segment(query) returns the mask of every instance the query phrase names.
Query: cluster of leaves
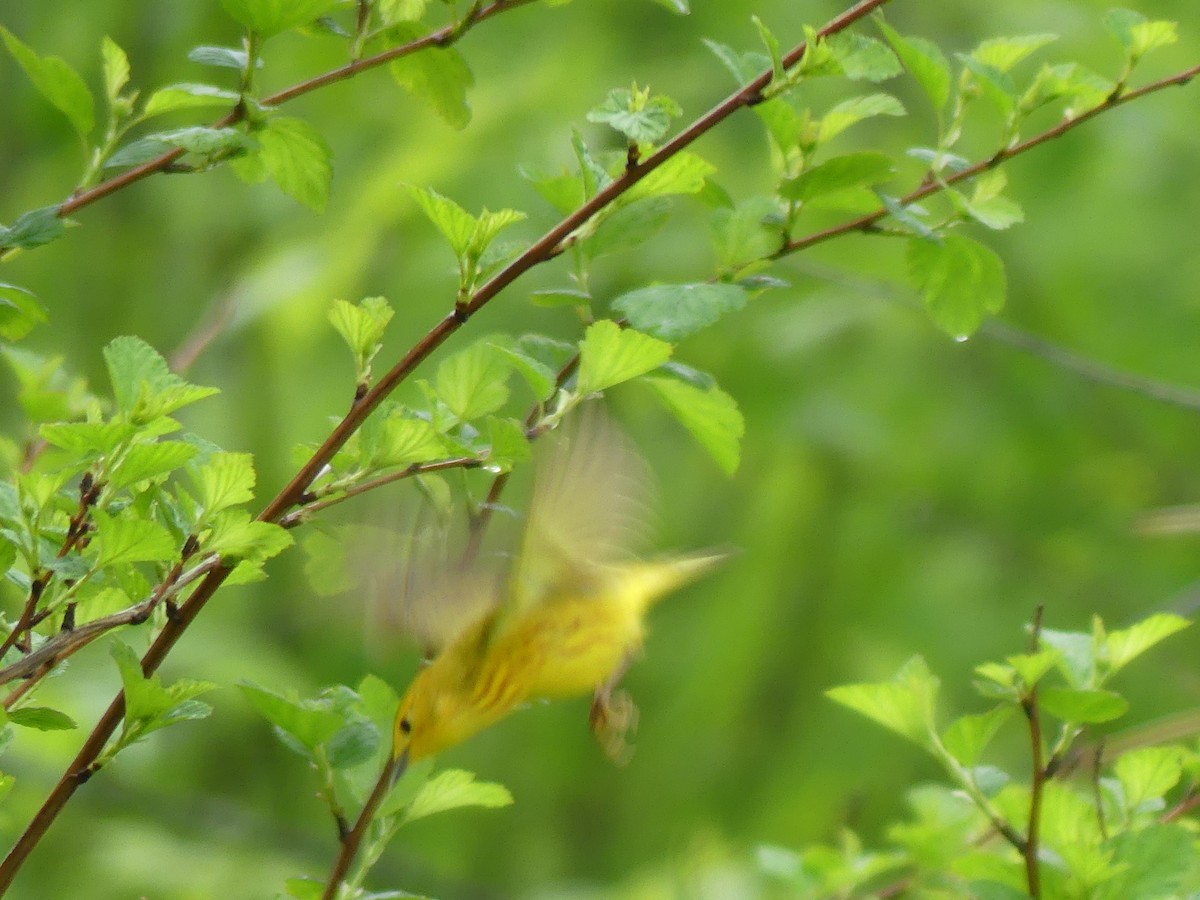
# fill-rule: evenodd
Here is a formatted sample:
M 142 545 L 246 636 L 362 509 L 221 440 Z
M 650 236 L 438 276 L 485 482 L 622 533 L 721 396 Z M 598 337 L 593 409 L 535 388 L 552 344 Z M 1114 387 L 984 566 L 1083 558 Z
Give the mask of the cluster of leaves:
M 1068 632 L 1036 628 L 1034 649 L 976 667 L 976 690 L 993 705 L 984 712 L 961 715 L 943 725 L 937 711 L 939 681 L 920 656 L 912 658 L 890 681 L 834 687 L 827 695 L 918 745 L 941 764 L 952 783 L 916 786 L 907 796 L 913 817 L 888 828 L 889 850 L 869 851 L 847 831 L 836 846 L 817 846 L 795 852 L 776 847 L 761 848 L 759 862 L 771 881 L 807 896 L 855 896 L 886 890 L 924 895 L 1001 898 L 1136 897 L 1183 896 L 1200 889 L 1194 821 L 1184 816 L 1200 795 L 1200 754 L 1194 745 L 1139 745 L 1138 740 L 1099 742 L 1089 749 L 1079 745 L 1087 729 L 1111 725 L 1128 712 L 1128 702 L 1111 688 L 1114 677 L 1146 650 L 1190 624 L 1174 614 L 1156 614 L 1125 629 L 1108 632 L 1098 619 L 1090 632 Z M 1023 775 L 986 761 L 985 754 L 1006 731 L 1026 729 L 1032 757 Z
M 4 620 L 0 655 L 0 683 L 22 682 L 2 702 L 9 723 L 42 729 L 76 727 L 65 713 L 31 705 L 38 683 L 63 665 L 67 657 L 107 629 L 149 620 L 160 627 L 179 594 L 216 563 L 235 567 L 231 579 L 242 583 L 263 577 L 262 563 L 291 544 L 291 537 L 279 526 L 253 520 L 244 506 L 253 498 L 255 475 L 249 455 L 225 452 L 194 435 L 181 432 L 176 412 L 218 392 L 189 383 L 169 370 L 165 359 L 139 339 L 126 337 L 113 340 L 103 352 L 114 397 L 111 404 L 102 403 L 79 382 L 64 378 L 56 361 L 8 347 L 4 354 L 21 381 L 19 400 L 36 429 L 22 461 L 13 442 L 5 447 L 13 478 L 0 484 L 0 561 L 7 595 L 22 598 L 17 621 Z M 186 681 L 165 687 L 145 677 L 133 651 L 118 643 L 114 649 L 127 697 L 124 729 L 109 755 L 160 727 L 204 715 L 208 709 L 193 698 L 211 686 Z
M 391 746 L 387 740 L 398 697 L 384 681 L 369 675 L 354 690 L 344 685 L 328 689 L 312 700 L 281 694 L 248 683 L 241 686 L 245 698 L 272 726 L 280 741 L 306 761 L 319 778 L 319 794 L 344 834 L 348 827 L 346 809 L 357 809 L 365 803 Z M 361 881 L 402 827 L 427 816 L 465 807 L 499 808 L 513 803 L 510 792 L 498 784 L 476 781 L 471 773 L 450 768 L 432 775 L 432 761 L 423 761 L 410 767 L 402 780 L 393 784 L 378 809 L 356 867 L 343 884 L 339 896 L 370 900 L 413 895 L 399 892 L 369 893 L 361 891 Z M 287 895 L 302 900 L 318 900 L 326 889 L 326 882 L 310 878 L 298 878 L 287 881 Z
M 766 52 L 740 53 L 712 40 L 707 44 L 742 86 L 768 67 L 775 74 L 766 101 L 753 108 L 766 127 L 779 181 L 776 195 L 723 203 L 714 217 L 718 257 L 725 275 L 759 270 L 766 261 L 812 244 L 813 238 L 795 238 L 806 214 L 859 213 L 855 228 L 905 239 L 910 280 L 937 326 L 956 338 L 966 338 L 1004 305 L 1006 290 L 1003 262 L 989 247 L 961 232 L 968 226 L 1001 231 L 1024 220 L 1020 206 L 1005 194 L 1008 178 L 997 166 L 1019 143 L 1034 114 L 1052 106 L 1069 121 L 1120 98 L 1131 74 L 1147 53 L 1176 41 L 1176 23 L 1149 19 L 1129 10 L 1113 10 L 1103 21 L 1122 49 L 1120 74 L 1110 80 L 1076 62 L 1043 64 L 1031 77 L 1018 78 L 1019 64 L 1057 38 L 1053 33 L 991 38 L 951 61 L 935 43 L 920 37 L 902 35 L 880 17 L 875 21 L 886 42 L 850 31 L 823 38 L 809 30 L 809 49 L 796 67 L 783 68 L 779 42 L 765 25 L 757 23 Z M 911 164 L 877 149 L 829 154 L 831 144 L 849 128 L 872 117 L 907 115 L 904 105 L 892 93 L 876 92 L 850 97 L 817 116 L 805 97 L 805 81 L 831 75 L 873 83 L 888 81 L 904 71 L 916 81 L 937 116 L 934 145 L 907 148 L 904 156 L 921 164 L 916 188 L 910 195 L 897 194 L 893 186 Z M 977 108 L 990 105 L 1001 116 L 1000 134 L 992 156 L 975 165 L 958 151 L 965 134 L 983 130 L 969 127 Z M 938 210 L 915 201 L 936 194 L 945 199 Z M 814 233 L 819 238 L 844 233 L 844 229 Z

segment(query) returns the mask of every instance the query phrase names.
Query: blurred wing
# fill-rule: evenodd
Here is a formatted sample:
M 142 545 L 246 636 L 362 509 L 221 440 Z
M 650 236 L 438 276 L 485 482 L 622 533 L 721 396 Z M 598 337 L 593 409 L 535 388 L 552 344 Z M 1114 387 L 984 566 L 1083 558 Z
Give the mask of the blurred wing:
M 589 404 L 552 444 L 535 469 L 534 488 L 524 534 L 510 584 L 511 608 L 505 614 L 518 614 L 536 607 L 554 595 L 586 583 L 597 569 L 627 560 L 638 543 L 644 539 L 652 503 L 649 468 L 620 431 L 603 413 L 598 404 Z
M 414 535 L 408 558 L 404 581 L 400 587 L 398 609 L 400 627 L 415 638 L 430 657 L 434 655 L 495 609 L 500 597 L 498 571 L 479 560 L 465 569 L 452 552 L 443 529 L 430 527 Z
M 346 554 L 349 569 L 355 574 L 367 606 L 368 642 L 382 651 L 395 652 L 394 636 L 401 631 L 415 640 L 427 655 L 434 655 L 493 609 L 499 597 L 499 567 L 485 565 L 482 561 L 467 569 L 461 566 L 447 525 L 433 516 L 410 512 L 403 528 L 358 527 L 348 536 Z M 397 517 L 396 511 L 378 512 L 376 518 Z

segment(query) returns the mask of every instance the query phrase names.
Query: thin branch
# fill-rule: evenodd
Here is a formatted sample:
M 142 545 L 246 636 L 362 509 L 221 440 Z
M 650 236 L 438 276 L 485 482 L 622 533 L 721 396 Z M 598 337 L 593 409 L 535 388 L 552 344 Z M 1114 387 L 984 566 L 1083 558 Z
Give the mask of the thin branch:
M 278 106 L 332 83 L 344 80 L 392 61 L 428 48 L 451 46 L 477 24 L 509 10 L 529 4 L 534 0 L 497 0 L 460 22 L 446 26 L 420 38 L 371 56 L 356 60 L 284 89 L 260 100 L 264 106 Z M 58 209 L 58 217 L 65 217 L 151 175 L 170 170 L 172 166 L 187 150 L 175 148 L 84 191 L 75 194 L 63 202 Z M 237 123 L 246 117 L 244 108 L 240 105 L 212 124 L 214 128 L 226 127 Z M 8 249 L 0 249 L 0 260 L 6 255 Z
M 1029 724 L 1031 752 L 1031 781 L 1029 819 L 1022 854 L 1024 859 L 1027 886 L 1030 896 L 1035 899 L 1040 897 L 1040 875 L 1038 865 L 1040 822 L 1042 811 L 1042 802 L 1046 780 L 1046 772 L 1037 687 L 1036 683 L 1031 685 L 1021 704 Z M 1036 610 L 1031 631 L 1030 653 L 1038 653 L 1044 607 L 1039 605 Z
M 1200 390 L 1130 373 L 1094 360 L 1015 327 L 996 320 L 987 320 L 981 327 L 979 332 L 985 336 L 1024 350 L 1041 358 L 1060 368 L 1070 371 L 1092 382 L 1134 392 L 1154 400 L 1195 411 L 1200 411 Z
M 976 332 L 977 336 L 1007 344 L 1031 354 L 1060 369 L 1094 383 L 1139 394 L 1153 400 L 1193 411 L 1200 411 L 1200 389 L 1190 387 L 1124 370 L 1094 359 L 999 319 L 986 319 Z M 802 270 L 818 278 L 854 289 L 865 295 L 917 310 L 918 304 L 898 295 L 893 282 L 856 277 L 846 272 L 807 261 Z M 1165 510 L 1161 523 L 1154 513 L 1143 518 L 1147 534 L 1165 534 L 1180 531 L 1195 531 L 1200 515 L 1195 507 L 1178 507 L 1178 519 L 1174 510 Z
M 233 318 L 237 308 L 237 294 L 230 293 L 218 299 L 206 315 L 183 340 L 168 360 L 170 369 L 181 375 L 186 373 L 205 350 L 229 325 Z
M 390 754 L 370 795 L 364 805 L 353 827 L 342 836 L 339 852 L 329 875 L 322 900 L 333 900 L 358 852 L 366 832 L 374 818 L 378 808 L 403 770 L 406 761 L 404 757 L 398 759 Z
M 476 515 L 472 517 L 467 540 L 462 559 L 461 565 L 467 566 L 477 557 L 482 543 L 484 533 L 496 509 L 501 495 L 506 487 L 510 477 L 510 472 L 502 472 L 494 478 L 484 502 Z M 580 357 L 577 352 L 565 363 L 556 375 L 554 390 L 546 402 L 534 403 L 525 419 L 526 436 L 528 440 L 535 440 L 542 432 L 536 428 L 540 416 L 546 404 L 552 400 L 574 374 L 578 367 Z
M 1139 88 L 1112 96 L 1096 106 L 1045 131 L 1013 146 L 1002 149 L 990 157 L 935 181 L 925 183 L 899 200 L 899 206 L 908 206 L 926 197 L 940 192 L 950 185 L 967 180 L 1061 136 L 1090 120 L 1117 107 L 1170 87 L 1186 85 L 1200 74 L 1200 64 Z M 887 208 L 881 207 L 874 211 L 835 226 L 787 242 L 769 258 L 778 259 L 848 233 L 857 232 L 869 233 L 890 213 Z
M 295 527 L 313 514 L 343 502 L 354 497 L 394 482 L 429 472 L 442 471 L 457 468 L 477 468 L 483 465 L 484 460 L 477 457 L 456 457 L 447 459 L 412 463 L 404 469 L 362 481 L 331 496 L 319 499 L 303 504 L 280 518 L 279 525 L 285 528 Z

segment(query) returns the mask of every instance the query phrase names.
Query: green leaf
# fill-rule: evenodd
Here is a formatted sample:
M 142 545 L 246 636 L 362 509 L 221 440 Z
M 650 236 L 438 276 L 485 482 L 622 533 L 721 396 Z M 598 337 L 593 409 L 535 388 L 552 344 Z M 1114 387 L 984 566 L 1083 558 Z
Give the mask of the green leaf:
M 1123 798 L 1128 810 L 1132 812 L 1161 808 L 1161 803 L 1156 807 L 1153 801 L 1159 801 L 1178 784 L 1183 774 L 1183 752 L 1179 747 L 1144 747 L 1124 754 L 1118 758 L 1114 766 L 1114 773 L 1121 783 Z
M 1019 95 L 1014 81 L 1009 74 L 989 64 L 982 62 L 973 56 L 957 54 L 971 76 L 968 83 L 973 81 L 987 98 L 992 101 L 1006 117 L 1011 117 L 1019 100 Z
M 1040 682 L 1044 675 L 1060 662 L 1062 655 L 1058 649 L 1051 647 L 1042 649 L 1035 653 L 1021 654 L 1007 657 L 1006 661 L 1020 677 L 1022 685 L 1027 688 L 1032 687 Z
M 779 227 L 770 225 L 778 216 L 780 211 L 777 201 L 767 197 L 750 197 L 740 202 L 732 209 L 721 208 L 714 211 L 710 223 L 711 232 L 719 269 L 723 273 L 736 271 L 743 265 L 759 260 L 780 245 L 782 239 Z
M 611 214 L 601 218 L 594 232 L 582 241 L 582 247 L 589 257 L 594 259 L 608 253 L 634 247 L 639 247 L 659 232 L 666 223 L 672 206 L 672 200 L 667 197 L 655 197 L 641 200 L 618 208 Z
M 648 375 L 645 380 L 653 387 L 659 397 L 676 418 L 710 454 L 726 475 L 733 475 L 740 462 L 740 445 L 745 429 L 744 419 L 733 398 L 716 386 L 702 388 L 675 378 Z
M 238 92 L 207 84 L 189 83 L 177 83 L 162 88 L 154 92 L 145 104 L 143 117 L 147 118 L 183 109 L 233 106 L 239 101 Z
M 105 87 L 105 93 L 110 106 L 115 106 L 121 91 L 128 82 L 130 74 L 130 68 L 127 56 L 123 49 L 106 35 L 101 42 L 101 49 Z
M 1112 9 L 1103 18 L 1104 25 L 1122 46 L 1131 65 L 1136 63 L 1143 55 L 1152 50 L 1175 43 L 1178 39 L 1176 22 L 1164 20 L 1149 21 L 1140 13 L 1126 9 Z
M 230 16 L 248 29 L 265 38 L 297 26 L 309 24 L 327 13 L 337 5 L 338 0 L 221 0 L 221 4 Z
M 907 113 L 899 100 L 889 94 L 883 93 L 876 93 L 849 99 L 837 104 L 822 118 L 818 134 L 818 143 L 825 143 L 853 125 L 868 118 L 882 115 L 893 116 L 903 116 Z
M 332 735 L 327 742 L 327 756 L 330 767 L 336 770 L 351 768 L 369 761 L 374 758 L 382 743 L 381 733 L 374 723 L 365 718 L 352 718 Z
M 1028 113 L 1049 103 L 1059 100 L 1068 100 L 1070 104 L 1065 113 L 1070 118 L 1080 110 L 1093 108 L 1103 102 L 1116 88 L 1115 83 L 1076 63 L 1058 65 L 1044 65 L 1019 101 L 1019 107 L 1023 113 Z
M 940 112 L 946 105 L 949 98 L 952 79 L 950 63 L 936 44 L 924 38 L 901 35 L 880 19 L 878 25 L 908 71 L 918 82 L 936 110 Z
M 580 363 L 576 389 L 583 396 L 602 391 L 609 387 L 630 380 L 653 370 L 668 360 L 673 350 L 670 344 L 631 329 L 622 329 L 612 320 L 600 320 L 589 326 L 580 345 Z
M 95 567 L 102 568 L 118 564 L 138 562 L 164 562 L 176 557 L 178 550 L 175 541 L 168 530 L 157 522 L 133 518 L 130 510 L 114 517 L 102 510 L 97 509 L 93 511 L 96 532 L 90 546 L 96 553 Z
M 211 531 L 202 544 L 204 551 L 219 554 L 223 560 L 234 559 L 247 559 L 257 564 L 276 555 L 294 543 L 292 535 L 285 529 L 273 523 L 252 520 L 245 510 L 228 510 L 215 516 L 211 524 Z
M 325 881 L 307 877 L 287 878 L 284 883 L 287 896 L 296 900 L 321 900 L 325 889 Z
M 227 508 L 248 502 L 253 499 L 256 478 L 252 454 L 221 451 L 212 454 L 204 463 L 189 472 L 197 490 L 197 500 L 201 509 L 201 520 L 205 519 Z
M 192 698 L 216 688 L 215 684 L 188 679 L 181 679 L 164 688 L 157 675 L 148 677 L 144 675 L 141 663 L 134 651 L 123 643 L 115 641 L 111 651 L 121 673 L 125 705 L 121 746 L 141 739 L 151 732 L 180 722 L 203 718 L 211 713 L 211 707 Z
M 104 422 L 85 422 L 71 423 L 55 422 L 43 424 L 39 430 L 40 436 L 50 444 L 78 455 L 97 455 L 104 454 L 114 449 L 121 443 L 131 438 L 136 432 L 136 427 L 127 422 L 115 420 Z
M 1059 656 L 1057 663 L 1070 686 L 1078 688 L 1093 686 L 1096 676 L 1096 642 L 1093 635 L 1079 632 L 1067 632 L 1044 628 L 1040 633 L 1040 639 L 1042 643 L 1058 652 Z
M 1001 37 L 984 40 L 972 51 L 971 56 L 980 62 L 1002 72 L 1008 72 L 1016 65 L 1037 50 L 1057 40 L 1059 35 L 1044 33 L 1012 37 Z
M 29 211 L 19 216 L 12 226 L 0 228 L 0 248 L 32 248 L 46 244 L 60 237 L 65 232 L 65 222 L 59 215 L 59 206 L 49 206 Z
M 254 143 L 240 130 L 230 127 L 219 127 L 195 126 L 155 133 L 143 140 L 159 142 L 167 147 L 177 147 L 198 155 L 210 161 L 222 158 L 234 152 L 251 149 Z
M 910 276 L 934 322 L 945 332 L 955 338 L 965 338 L 974 333 L 982 323 L 986 315 L 999 312 L 1005 303 L 1006 284 L 1003 263 L 993 251 L 973 240 L 959 235 L 949 235 L 939 244 L 913 237 L 908 240 L 907 259 Z
M 126 336 L 113 339 L 104 349 L 104 356 L 118 409 L 136 422 L 148 422 L 206 397 L 219 393 L 217 389 L 191 385 L 170 371 L 165 360 L 151 347 L 139 338 Z
M 405 21 L 418 21 L 422 19 L 426 11 L 428 0 L 380 0 L 375 5 L 382 22 L 389 24 Z
M 884 81 L 901 73 L 903 69 L 896 54 L 880 41 L 852 31 L 843 31 L 829 37 L 825 42 L 839 66 L 844 76 L 852 80 L 863 80 L 874 82 Z
M 699 193 L 706 185 L 708 177 L 716 172 L 716 168 L 700 157 L 687 152 L 682 152 L 674 156 L 632 186 L 623 197 L 623 206 L 643 198 L 673 195 L 686 195 Z
M 666 341 L 675 342 L 715 323 L 726 313 L 743 309 L 746 301 L 746 290 L 739 285 L 720 283 L 696 283 L 672 285 L 652 285 L 623 294 L 612 302 L 612 308 L 623 314 L 633 327 Z
M 1125 714 L 1129 706 L 1128 701 L 1118 694 L 1104 690 L 1090 690 L 1067 688 L 1045 687 L 1038 692 L 1039 704 L 1043 710 L 1064 721 L 1075 723 L 1101 723 L 1114 720 Z
M 488 455 L 489 467 L 498 466 L 505 470 L 511 469 L 513 463 L 526 462 L 531 458 L 531 452 L 523 424 L 514 420 L 489 416 L 487 422 L 490 445 Z
M 579 175 L 567 172 L 550 175 L 523 168 L 521 174 L 533 186 L 537 193 L 560 213 L 568 213 L 579 207 L 584 201 L 584 186 Z
M 934 708 L 940 681 L 931 673 L 922 656 L 913 656 L 901 669 L 893 679 L 883 682 L 854 684 L 836 687 L 827 691 L 826 696 L 838 703 L 854 710 L 926 748 L 931 748 L 931 735 L 934 731 Z
M 537 402 L 543 402 L 553 393 L 557 379 L 556 375 L 552 369 L 544 363 L 514 348 L 493 344 L 494 349 L 508 360 L 529 386 Z
M 454 47 L 440 48 L 435 47 L 406 55 L 392 61 L 389 66 L 393 78 L 415 97 L 431 106 L 436 113 L 453 128 L 462 129 L 470 122 L 471 112 L 466 93 L 474 85 L 474 76 L 462 55 Z M 414 41 L 424 36 L 424 31 L 415 25 L 401 24 L 389 29 L 389 40 L 394 47 Z
M 510 225 L 525 219 L 527 215 L 519 210 L 503 209 L 493 212 L 484 208 L 475 221 L 465 252 L 468 259 L 475 261 L 481 260 L 485 252 L 501 231 Z
M 1162 640 L 1189 626 L 1190 622 L 1182 617 L 1171 613 L 1159 613 L 1150 616 L 1126 629 L 1111 632 L 1106 637 L 1102 650 L 1102 658 L 1107 662 L 1109 675 L 1117 672 L 1131 661 Z
M 1003 230 L 1024 220 L 1022 208 L 1014 201 L 1002 194 L 1007 182 L 1007 177 L 1001 169 L 995 169 L 979 176 L 976 180 L 971 198 L 965 204 L 966 210 L 970 216 L 985 226 L 994 230 Z
M 678 15 L 686 15 L 690 14 L 690 8 L 688 0 L 652 0 L 652 1 Z M 568 2 L 568 0 L 553 0 L 554 3 L 563 3 Z
M 73 719 L 59 710 L 47 707 L 25 707 L 8 710 L 8 720 L 16 725 L 42 731 L 71 730 L 78 727 Z
M 278 729 L 298 742 L 299 746 L 311 752 L 334 736 L 345 724 L 345 717 L 330 709 L 327 702 L 299 699 L 294 696 L 285 696 L 248 682 L 243 682 L 237 685 L 252 707 Z
M 94 100 L 84 80 L 67 62 L 57 57 L 42 57 L 21 41 L 6 28 L 0 25 L 0 34 L 8 50 L 40 93 L 56 108 L 65 115 L 81 138 L 86 137 L 94 127 Z
M 441 772 L 425 783 L 404 814 L 402 823 L 408 823 L 427 816 L 459 808 L 470 807 L 498 808 L 513 804 L 512 794 L 502 785 L 488 782 L 476 782 L 474 774 L 462 770 L 450 769 Z
M 962 716 L 949 724 L 942 734 L 942 742 L 948 752 L 964 767 L 969 769 L 977 766 L 984 750 L 1011 715 L 1014 709 L 1013 705 L 1003 704 L 983 714 Z
M 239 48 L 207 45 L 202 45 L 194 48 L 187 53 L 187 60 L 201 64 L 243 71 L 247 68 L 248 58 L 246 51 Z M 255 68 L 262 68 L 263 64 L 262 59 L 256 59 Z
M 426 215 L 448 241 L 456 256 L 461 260 L 465 258 L 467 249 L 477 225 L 477 219 L 452 200 L 429 188 L 424 188 L 411 185 L 403 185 L 406 192 L 419 204 Z
M 606 124 L 625 136 L 631 143 L 655 143 L 669 131 L 672 118 L 682 115 L 682 110 L 674 100 L 664 95 L 650 96 L 648 91 L 639 90 L 636 86 L 632 89 L 621 88 L 612 90 L 602 103 L 588 112 L 586 117 L 589 122 Z
M 380 348 L 384 332 L 394 313 L 384 297 L 367 297 L 355 305 L 339 299 L 335 300 L 329 312 L 329 321 L 346 342 L 354 356 L 356 367 L 356 376 L 360 382 L 370 377 L 370 363 Z
M 434 426 L 427 420 L 396 414 L 385 417 L 375 435 L 363 464 L 370 468 L 384 468 L 428 461 L 444 456 L 447 449 Z
M 252 133 L 258 147 L 251 154 L 233 161 L 234 171 L 247 182 L 262 181 L 261 174 L 269 175 L 285 193 L 319 213 L 324 211 L 327 202 L 332 175 L 331 153 L 328 144 L 314 127 L 303 119 L 284 117 L 268 119 L 267 126 Z
M 727 45 L 704 38 L 703 42 L 732 75 L 739 85 L 746 85 L 771 64 L 770 59 L 762 54 L 754 53 L 740 54 L 732 48 Z
M 180 468 L 197 454 L 198 448 L 191 444 L 178 441 L 162 441 L 154 443 L 138 444 L 131 447 L 109 476 L 109 486 L 113 489 L 120 489 L 144 480 L 158 478 Z
M 1169 824 L 1153 824 L 1143 828 L 1123 830 L 1114 835 L 1106 849 L 1111 853 L 1112 867 L 1107 877 L 1098 883 L 1096 889 L 1090 893 L 1089 900 L 1128 900 L 1132 898 L 1170 898 L 1187 896 L 1195 880 L 1196 855 L 1194 833 L 1185 821 L 1176 821 Z
M 768 26 L 756 15 L 750 17 L 758 32 L 761 40 L 771 61 L 772 75 L 773 82 L 782 83 L 786 81 L 786 74 L 783 67 L 780 43 Z
M 437 394 L 460 421 L 467 421 L 497 410 L 507 401 L 509 394 L 507 380 L 512 368 L 510 361 L 486 341 L 480 341 L 465 350 L 450 356 L 440 364 L 435 375 L 434 384 Z
M 835 157 L 802 172 L 798 177 L 784 181 L 781 187 L 781 195 L 789 200 L 806 201 L 815 197 L 865 185 L 874 186 L 890 180 L 895 171 L 893 160 L 887 155 L 871 151 L 865 151 Z
M 16 285 L 0 282 L 0 338 L 15 342 L 26 336 L 36 325 L 47 321 L 46 311 L 34 298 L 33 293 Z

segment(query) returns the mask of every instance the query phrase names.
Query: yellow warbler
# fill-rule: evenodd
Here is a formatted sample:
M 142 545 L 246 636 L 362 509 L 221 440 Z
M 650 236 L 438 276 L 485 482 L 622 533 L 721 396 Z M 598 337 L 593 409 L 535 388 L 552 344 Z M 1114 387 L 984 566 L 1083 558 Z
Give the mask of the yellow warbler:
M 633 708 L 624 695 L 613 698 L 613 688 L 643 643 L 645 611 L 659 598 L 712 569 L 724 556 L 715 552 L 643 562 L 632 559 L 628 550 L 645 520 L 645 488 L 639 459 L 599 415 L 588 413 L 574 433 L 560 440 L 545 464 L 536 469 L 534 492 L 520 548 L 508 574 L 498 579 L 463 578 L 452 588 L 441 588 L 442 600 L 471 611 L 471 619 L 448 636 L 441 651 L 415 678 L 399 704 L 394 725 L 393 757 L 401 766 L 461 742 L 533 698 L 560 698 L 595 692 L 591 722 L 609 755 L 618 756 L 624 748 L 623 733 L 632 723 Z

